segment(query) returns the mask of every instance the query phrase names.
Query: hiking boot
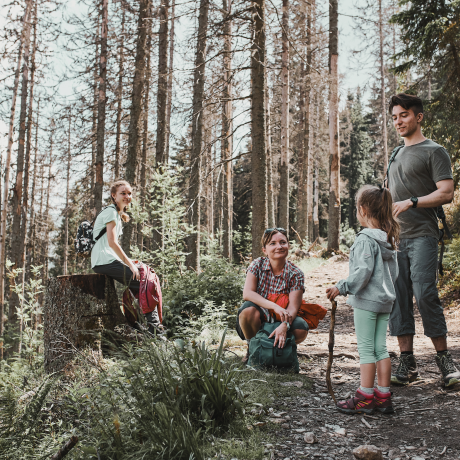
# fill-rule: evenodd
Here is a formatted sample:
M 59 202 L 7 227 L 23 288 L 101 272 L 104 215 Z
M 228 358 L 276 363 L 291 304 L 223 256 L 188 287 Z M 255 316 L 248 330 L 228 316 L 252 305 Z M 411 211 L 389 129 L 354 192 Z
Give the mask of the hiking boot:
M 340 401 L 337 403 L 337 407 L 340 412 L 348 414 L 358 414 L 362 413 L 366 414 L 370 414 L 374 413 L 375 407 L 374 394 L 367 394 L 358 389 L 355 396 L 345 401 Z
M 394 413 L 394 407 L 393 409 L 391 398 L 392 394 L 391 392 L 385 393 L 381 392 L 377 389 L 374 389 L 374 396 L 375 410 L 384 414 L 389 414 Z
M 455 366 L 450 351 L 442 355 L 436 355 L 436 363 L 442 374 L 442 377 L 445 387 L 448 387 L 460 382 L 460 372 Z
M 399 364 L 397 369 L 395 373 L 391 375 L 391 383 L 399 385 L 407 385 L 411 382 L 415 381 L 418 377 L 418 373 L 416 360 L 414 355 L 401 354 L 399 358 Z
M 242 362 L 245 364 L 247 364 L 249 359 L 249 344 L 247 344 L 247 350 L 245 355 L 242 359 Z

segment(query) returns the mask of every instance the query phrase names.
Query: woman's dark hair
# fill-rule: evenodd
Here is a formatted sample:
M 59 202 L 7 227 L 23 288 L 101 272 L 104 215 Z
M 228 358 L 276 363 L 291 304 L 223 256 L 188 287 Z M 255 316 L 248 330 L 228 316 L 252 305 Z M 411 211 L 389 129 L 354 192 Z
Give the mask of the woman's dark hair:
M 366 212 L 366 216 L 376 221 L 379 228 L 388 234 L 388 241 L 391 245 L 393 249 L 397 249 L 397 244 L 399 243 L 400 225 L 393 215 L 393 201 L 390 191 L 386 188 L 378 187 L 370 185 L 365 185 L 358 190 L 356 201 L 358 209 L 361 205 Z
M 110 189 L 110 196 L 112 201 L 115 205 L 118 212 L 120 212 L 120 210 L 115 201 L 113 197 L 113 195 L 117 193 L 118 188 L 121 186 L 126 186 L 131 187 L 129 183 L 123 180 L 119 180 L 111 184 Z M 120 215 L 121 219 L 125 222 L 129 222 L 130 219 L 128 215 L 125 211 L 127 210 L 127 205 L 122 211 Z
M 410 94 L 400 93 L 391 97 L 389 105 L 389 112 L 392 116 L 392 111 L 395 106 L 400 106 L 406 110 L 412 109 L 415 115 L 416 116 L 424 111 L 423 106 L 422 100 L 418 97 Z
M 270 231 L 265 231 L 262 237 L 261 241 L 262 247 L 264 247 L 270 242 L 272 238 L 275 234 L 280 233 L 282 234 L 288 239 L 286 230 L 278 228 L 274 228 Z

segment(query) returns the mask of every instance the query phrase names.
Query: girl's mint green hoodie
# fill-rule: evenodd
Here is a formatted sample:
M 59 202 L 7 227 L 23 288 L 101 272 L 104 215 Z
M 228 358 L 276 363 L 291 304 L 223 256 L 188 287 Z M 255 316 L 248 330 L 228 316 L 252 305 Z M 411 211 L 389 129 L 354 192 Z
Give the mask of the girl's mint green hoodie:
M 394 285 L 399 273 L 397 258 L 397 251 L 392 249 L 388 241 L 387 235 L 383 230 L 366 228 L 359 232 L 353 245 L 350 250 L 349 275 L 346 279 L 339 281 L 336 286 L 342 295 L 350 294 L 347 303 L 355 308 L 380 313 L 387 313 L 391 312 L 396 297 Z

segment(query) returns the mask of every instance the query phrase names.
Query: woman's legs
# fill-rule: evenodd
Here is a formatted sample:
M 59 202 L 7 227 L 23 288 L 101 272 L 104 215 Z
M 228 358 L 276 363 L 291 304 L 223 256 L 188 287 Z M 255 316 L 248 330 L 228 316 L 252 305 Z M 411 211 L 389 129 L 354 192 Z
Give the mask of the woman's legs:
M 109 264 L 96 266 L 92 270 L 99 274 L 103 274 L 108 276 L 119 282 L 125 286 L 129 287 L 133 294 L 137 295 L 139 291 L 140 283 L 138 280 L 133 279 L 133 274 L 129 267 L 117 260 L 115 260 Z

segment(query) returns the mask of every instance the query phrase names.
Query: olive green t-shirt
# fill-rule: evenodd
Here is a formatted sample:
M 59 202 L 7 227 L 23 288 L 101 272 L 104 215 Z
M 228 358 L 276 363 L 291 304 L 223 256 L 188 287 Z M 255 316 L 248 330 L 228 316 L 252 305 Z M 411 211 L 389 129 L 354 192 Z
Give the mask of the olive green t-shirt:
M 418 144 L 403 147 L 397 154 L 390 167 L 389 178 L 389 188 L 394 202 L 407 200 L 413 197 L 422 197 L 428 195 L 437 190 L 436 183 L 440 181 L 453 178 L 450 158 L 445 148 L 428 139 Z M 412 238 L 427 236 L 439 237 L 439 233 L 436 208 L 417 208 L 412 208 L 398 215 L 401 228 L 400 238 Z

